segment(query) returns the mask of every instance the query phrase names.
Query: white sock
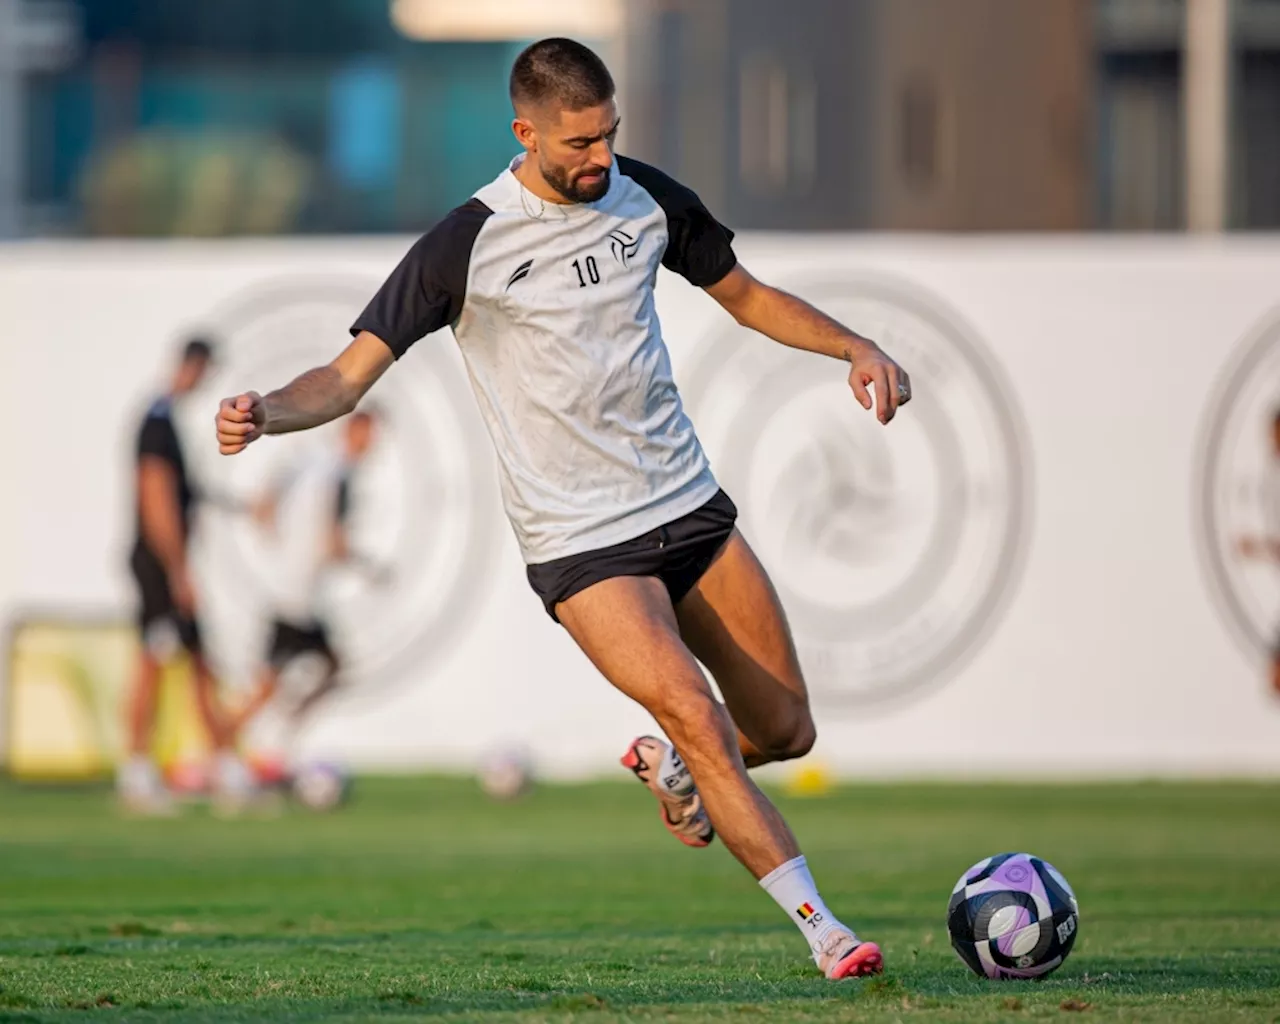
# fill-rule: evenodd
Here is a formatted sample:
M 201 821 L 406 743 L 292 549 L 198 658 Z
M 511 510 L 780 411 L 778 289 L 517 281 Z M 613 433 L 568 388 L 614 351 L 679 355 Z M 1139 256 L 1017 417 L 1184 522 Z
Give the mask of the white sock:
M 148 756 L 141 754 L 132 754 L 120 765 L 117 776 L 117 785 L 121 791 L 134 794 L 152 794 L 162 791 L 163 787 L 159 772 L 155 764 Z
M 802 855 L 784 863 L 760 880 L 760 884 L 787 914 L 805 936 L 816 959 L 829 935 L 835 930 L 855 934 L 829 911 L 818 892 L 805 859 Z
M 214 777 L 214 788 L 219 792 L 231 795 L 241 795 L 254 789 L 254 779 L 246 764 L 235 754 L 229 751 L 221 751 L 215 756 Z

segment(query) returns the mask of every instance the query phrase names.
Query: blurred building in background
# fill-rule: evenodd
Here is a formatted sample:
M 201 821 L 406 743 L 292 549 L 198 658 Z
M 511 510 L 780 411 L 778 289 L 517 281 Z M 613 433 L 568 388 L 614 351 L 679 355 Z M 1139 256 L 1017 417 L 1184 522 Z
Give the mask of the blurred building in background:
M 1093 4 L 1079 0 L 815 0 L 786 4 L 762 0 L 668 0 L 655 6 L 640 66 L 651 67 L 641 149 L 696 187 L 735 225 L 771 229 L 1080 229 L 1093 221 L 1088 129 L 1092 97 L 1091 40 Z
M 1186 169 L 1188 93 L 1200 84 L 1188 80 L 1188 41 L 1213 48 L 1216 41 L 1196 38 L 1207 15 L 1211 22 L 1219 8 L 1225 15 L 1222 78 L 1224 109 L 1223 222 L 1228 229 L 1274 229 L 1280 226 L 1280 5 L 1274 0 L 1119 0 L 1101 0 L 1096 16 L 1097 128 L 1092 159 L 1097 187 L 1096 224 L 1103 228 L 1150 230 L 1186 227 Z
M 504 124 L 508 108 L 501 81 L 518 44 L 505 42 L 456 44 L 411 41 L 393 26 L 386 0 L 218 0 L 85 0 L 72 6 L 81 38 L 78 57 L 66 67 L 26 75 L 23 204 L 27 229 L 125 235 L 400 231 L 428 223 L 488 177 L 511 149 Z
M 530 37 L 572 33 L 600 47 L 621 79 L 625 148 L 687 180 L 736 227 L 766 229 L 1087 230 L 1254 229 L 1280 226 L 1280 0 L 572 0 L 218 0 L 0 0 L 0 234 L 167 235 L 419 231 L 489 178 L 513 152 L 504 80 L 512 57 Z

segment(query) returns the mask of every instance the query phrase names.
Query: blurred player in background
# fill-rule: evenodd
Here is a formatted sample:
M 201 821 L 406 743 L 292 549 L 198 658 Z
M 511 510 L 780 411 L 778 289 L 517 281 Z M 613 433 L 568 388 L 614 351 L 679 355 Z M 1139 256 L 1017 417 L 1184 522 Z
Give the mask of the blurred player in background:
M 1273 562 L 1280 568 L 1280 407 L 1273 414 L 1270 429 L 1270 453 L 1269 464 L 1262 479 L 1261 503 L 1265 534 L 1242 536 L 1238 542 L 1239 551 L 1246 558 Z M 1280 698 L 1280 627 L 1277 626 L 1270 651 L 1270 682 L 1275 695 Z
M 348 566 L 362 570 L 376 585 L 387 582 L 389 570 L 353 549 L 350 533 L 353 476 L 376 440 L 379 420 L 373 411 L 361 410 L 347 418 L 338 446 L 307 453 L 278 478 L 255 507 L 255 518 L 272 536 L 278 558 L 272 581 L 275 618 L 266 659 L 258 673 L 254 694 L 232 719 L 231 730 L 239 735 L 276 698 L 292 697 L 285 712 L 287 733 L 282 745 L 289 743 L 309 712 L 338 686 L 341 666 L 323 605 L 326 579 L 337 567 Z M 281 681 L 287 669 L 305 659 L 318 664 L 318 672 L 310 674 L 306 685 L 289 694 L 282 693 Z
M 693 192 L 655 168 L 612 153 L 619 122 L 612 77 L 598 55 L 570 39 L 547 39 L 528 47 L 515 61 L 510 82 L 515 136 L 525 152 L 415 244 L 352 327 L 354 339 L 334 361 L 265 396 L 250 391 L 222 401 L 215 422 L 221 452 L 234 455 L 260 436 L 307 429 L 344 415 L 412 344 L 432 332 L 451 325 L 498 456 L 504 503 L 526 563 L 528 580 L 547 610 L 613 685 L 647 709 L 673 743 L 642 736 L 628 747 L 623 763 L 655 794 L 665 826 L 686 845 L 704 848 L 717 834 L 802 933 L 819 968 L 832 980 L 880 972 L 883 955 L 826 908 L 792 832 L 746 768 L 804 755 L 816 732 L 792 636 L 772 584 L 735 524 L 737 508 L 719 487 L 679 397 L 653 299 L 659 264 L 702 288 L 739 322 L 785 345 L 844 361 L 853 396 L 886 426 L 911 395 L 908 375 L 880 348 L 794 296 L 756 281 L 736 260 L 731 236 Z M 711 670 L 725 699 L 719 703 L 699 663 Z
M 136 536 L 129 563 L 138 588 L 141 643 L 128 718 L 128 755 L 117 775 L 117 793 L 125 808 L 138 813 L 169 813 L 174 806 L 151 752 L 163 670 L 185 649 L 190 661 L 197 707 L 215 753 L 214 786 L 220 799 L 229 806 L 249 797 L 254 786 L 245 766 L 230 752 L 230 731 L 218 703 L 216 680 L 203 651 L 197 613 L 197 599 L 188 558 L 193 512 L 199 497 L 190 476 L 174 418 L 176 406 L 199 385 L 213 358 L 213 345 L 203 337 L 186 342 L 167 391 L 151 403 L 138 432 L 136 444 Z

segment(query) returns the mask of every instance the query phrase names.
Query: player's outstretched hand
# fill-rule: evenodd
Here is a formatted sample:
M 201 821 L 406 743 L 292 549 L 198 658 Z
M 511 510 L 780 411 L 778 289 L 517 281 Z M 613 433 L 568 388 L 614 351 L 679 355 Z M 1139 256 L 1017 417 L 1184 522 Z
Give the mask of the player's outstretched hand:
M 886 354 L 878 348 L 868 348 L 853 359 L 848 382 L 863 409 L 872 410 L 873 400 L 868 388 L 874 388 L 874 403 L 879 421 L 887 425 L 893 418 L 899 406 L 911 400 L 911 386 L 908 374 Z
M 220 451 L 224 456 L 238 453 L 263 434 L 265 422 L 265 408 L 261 396 L 255 392 L 248 392 L 235 397 L 223 399 L 215 418 L 216 431 Z

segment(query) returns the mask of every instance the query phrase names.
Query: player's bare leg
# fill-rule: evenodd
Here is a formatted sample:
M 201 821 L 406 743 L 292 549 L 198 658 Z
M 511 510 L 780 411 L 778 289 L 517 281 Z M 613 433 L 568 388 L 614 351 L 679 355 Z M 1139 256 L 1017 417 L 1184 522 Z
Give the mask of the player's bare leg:
M 290 714 L 290 720 L 294 729 L 298 729 L 313 710 L 318 705 L 338 688 L 340 679 L 336 671 L 331 671 L 310 691 L 299 701 Z
M 117 793 L 122 806 L 130 812 L 142 814 L 170 814 L 174 809 L 174 805 L 151 758 L 151 745 L 160 685 L 164 667 L 162 661 L 151 651 L 144 646 L 138 657 L 128 711 L 128 755 L 117 776 Z
M 743 759 L 749 767 L 803 756 L 812 748 L 816 735 L 806 687 L 792 637 L 780 601 L 765 571 L 741 533 L 735 530 L 695 587 L 675 608 L 683 640 L 714 677 L 737 727 Z M 876 972 L 882 968 L 880 950 L 871 943 L 860 943 L 854 933 L 833 929 L 815 950 L 816 958 L 829 977 Z M 802 859 L 796 867 L 809 870 Z
M 735 530 L 706 573 L 675 609 L 683 641 L 716 679 L 737 729 L 743 758 L 748 767 L 805 756 L 817 737 L 807 691 L 790 631 L 780 601 L 765 571 L 742 535 Z
M 319 704 L 339 686 L 339 660 L 331 651 L 324 654 L 324 670 L 319 679 L 301 698 L 289 702 L 290 706 L 282 709 L 284 729 L 267 748 L 273 752 L 268 762 L 270 778 L 273 783 L 279 783 L 290 774 L 288 767 L 293 761 L 291 750 L 305 721 Z M 230 735 L 239 739 L 252 721 L 260 715 L 269 704 L 281 697 L 281 676 L 286 664 L 269 661 L 260 666 L 252 695 L 229 720 Z M 264 794 L 259 794 L 259 801 L 270 808 Z
M 337 689 L 340 681 L 340 662 L 336 655 L 330 652 L 326 655 L 326 670 L 324 675 L 313 689 L 306 694 L 293 710 L 290 716 L 293 727 L 297 730 L 317 705 Z
M 621 691 L 646 708 L 678 750 L 692 775 L 713 824 L 731 853 L 765 886 L 801 927 L 814 929 L 811 947 L 823 971 L 832 979 L 880 969 L 880 953 L 873 943 L 862 943 L 827 912 L 808 874 L 795 839 L 779 812 L 749 777 L 739 747 L 738 732 L 725 706 L 719 703 L 680 634 L 676 614 L 663 583 L 648 577 L 615 577 L 588 588 L 556 606 L 557 617 L 596 666 Z M 771 886 L 775 880 L 784 892 L 780 896 Z
M 812 747 L 816 734 L 802 673 L 781 605 L 767 575 L 741 534 L 734 531 L 697 585 L 675 608 L 682 640 L 719 683 L 738 733 L 739 747 L 747 767 L 804 756 Z M 690 809 L 672 800 L 671 780 L 680 780 L 680 755 L 656 737 L 641 737 L 634 742 L 622 761 L 660 797 L 673 804 L 667 827 L 690 846 L 706 845 L 709 839 L 688 828 L 680 829 L 673 823 L 687 817 Z M 699 800 L 697 792 L 682 786 L 678 793 L 687 804 Z
M 238 813 L 258 801 L 259 795 L 253 774 L 234 750 L 235 733 L 217 698 L 217 680 L 207 660 L 199 652 L 191 655 L 192 674 L 197 707 L 214 749 L 213 797 L 215 810 L 229 814 Z
M 263 709 L 274 700 L 279 692 L 282 667 L 268 662 L 259 671 L 253 693 L 245 704 L 230 718 L 230 731 L 232 736 L 238 736 Z M 325 672 L 314 686 L 288 711 L 287 716 L 291 729 L 297 730 L 318 704 L 338 688 L 340 663 L 335 655 L 330 653 L 325 656 Z
M 274 698 L 279 689 L 280 669 L 276 665 L 268 663 L 259 669 L 253 692 L 249 698 L 229 719 L 229 729 L 232 736 L 238 737 L 244 729 Z
M 197 708 L 203 725 L 215 750 L 222 750 L 228 747 L 231 739 L 231 733 L 217 698 L 217 682 L 212 669 L 202 655 L 196 654 L 191 656 L 191 663 Z
M 129 711 L 129 752 L 134 755 L 143 755 L 149 752 L 154 725 L 160 682 L 164 666 L 156 656 L 144 648 L 138 659 Z
M 557 617 L 595 665 L 617 688 L 646 708 L 679 750 L 696 781 L 708 811 L 725 845 L 758 878 L 798 853 L 794 838 L 780 816 L 748 776 L 738 748 L 737 732 L 727 711 L 717 700 L 690 651 L 681 640 L 675 614 L 664 586 L 653 577 L 618 577 L 594 585 L 557 605 Z

